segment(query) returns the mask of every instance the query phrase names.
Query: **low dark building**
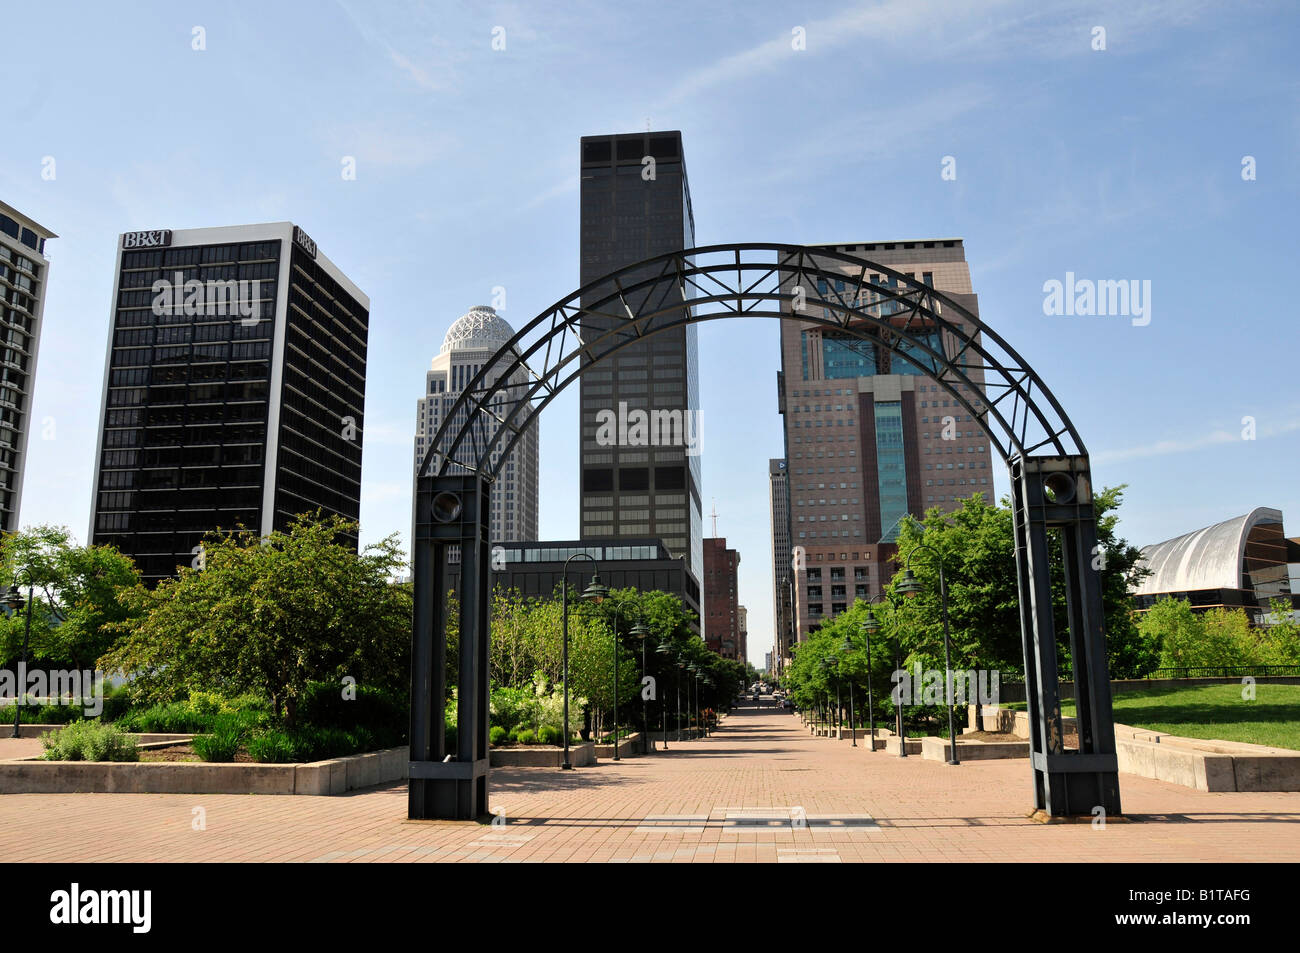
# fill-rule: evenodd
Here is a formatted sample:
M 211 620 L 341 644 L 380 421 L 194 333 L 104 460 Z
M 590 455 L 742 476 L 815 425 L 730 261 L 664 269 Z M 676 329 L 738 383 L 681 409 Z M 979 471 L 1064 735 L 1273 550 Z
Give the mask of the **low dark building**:
M 602 583 L 612 589 L 634 588 L 643 591 L 664 591 L 678 596 L 687 608 L 698 617 L 700 612 L 700 592 L 684 557 L 674 557 L 661 539 L 645 539 L 506 542 L 494 547 L 491 561 L 493 588 L 515 589 L 524 597 L 549 597 L 555 594 L 561 580 L 566 560 L 576 553 L 586 553 L 597 562 L 581 558 L 569 564 L 569 583 L 580 591 L 590 582 L 593 572 L 598 571 Z M 450 574 L 450 587 L 459 588 L 459 573 L 453 565 Z M 698 634 L 698 623 L 692 628 Z

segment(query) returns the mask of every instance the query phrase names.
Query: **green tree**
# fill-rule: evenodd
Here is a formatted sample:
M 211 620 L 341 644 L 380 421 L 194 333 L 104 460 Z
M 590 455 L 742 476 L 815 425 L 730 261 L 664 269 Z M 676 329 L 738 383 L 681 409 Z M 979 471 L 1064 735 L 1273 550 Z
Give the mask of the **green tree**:
M 29 583 L 34 587 L 29 657 L 55 667 L 80 669 L 90 667 L 117 639 L 113 625 L 126 620 L 129 609 L 119 596 L 119 591 L 139 584 L 139 574 L 130 558 L 111 546 L 78 546 L 67 528 L 39 525 L 0 538 L 0 588 L 15 584 L 26 599 Z M 10 665 L 19 657 L 27 619 L 22 612 L 0 617 L 0 663 Z
M 1270 647 L 1263 632 L 1252 628 L 1245 610 L 1216 608 L 1203 613 L 1196 613 L 1186 600 L 1166 598 L 1159 601 L 1141 617 L 1139 627 L 1147 638 L 1160 647 L 1160 668 L 1243 666 L 1267 664 Z
M 1159 600 L 1141 616 L 1138 622 L 1138 628 L 1144 639 L 1158 648 L 1160 667 L 1180 667 L 1202 664 L 1204 630 L 1200 619 L 1192 609 L 1188 600 L 1165 598 Z
M 1274 599 L 1270 607 L 1270 614 L 1276 621 L 1264 628 L 1260 634 L 1262 656 L 1264 664 L 1279 665 L 1300 665 L 1300 626 L 1293 617 L 1289 599 Z
M 182 567 L 177 578 L 163 581 L 152 591 L 142 586 L 124 592 L 124 601 L 136 614 L 119 625 L 125 636 L 99 662 L 104 670 L 135 674 L 138 689 L 157 700 L 183 697 L 192 689 L 258 693 L 270 699 L 277 715 L 283 710 L 290 727 L 296 723 L 296 706 L 310 681 L 338 681 L 349 675 L 359 683 L 398 690 L 407 684 L 412 603 L 410 587 L 391 581 L 405 563 L 395 535 L 357 551 L 339 541 L 346 533 L 356 534 L 358 525 L 338 517 L 299 517 L 286 532 L 276 531 L 264 539 L 246 530 L 205 540 L 205 569 Z

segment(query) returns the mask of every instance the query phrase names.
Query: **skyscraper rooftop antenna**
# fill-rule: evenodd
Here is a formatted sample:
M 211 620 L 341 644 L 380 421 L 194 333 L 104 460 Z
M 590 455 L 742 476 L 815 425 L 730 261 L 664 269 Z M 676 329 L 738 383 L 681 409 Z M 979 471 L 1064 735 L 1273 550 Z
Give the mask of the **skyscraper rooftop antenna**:
M 712 502 L 713 503 L 710 515 L 712 522 L 712 534 L 713 538 L 717 538 L 717 522 L 718 514 L 716 510 L 716 498 L 714 498 Z

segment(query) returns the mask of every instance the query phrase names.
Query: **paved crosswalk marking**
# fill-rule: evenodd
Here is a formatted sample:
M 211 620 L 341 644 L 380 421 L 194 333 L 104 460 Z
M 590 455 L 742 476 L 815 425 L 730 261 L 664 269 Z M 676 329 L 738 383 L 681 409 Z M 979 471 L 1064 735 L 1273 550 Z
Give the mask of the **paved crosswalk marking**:
M 830 849 L 778 849 L 777 863 L 839 863 L 843 862 L 836 850 Z

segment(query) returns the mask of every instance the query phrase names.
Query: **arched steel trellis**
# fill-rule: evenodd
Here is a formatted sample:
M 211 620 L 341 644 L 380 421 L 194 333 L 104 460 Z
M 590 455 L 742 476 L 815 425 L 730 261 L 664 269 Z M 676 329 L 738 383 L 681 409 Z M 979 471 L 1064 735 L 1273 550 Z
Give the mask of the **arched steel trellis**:
M 1096 518 L 1086 449 L 1059 403 L 1032 368 L 1003 338 L 955 299 L 890 268 L 852 255 L 798 245 L 746 243 L 703 247 L 667 254 L 623 268 L 580 288 L 529 322 L 474 375 L 445 415 L 417 474 L 413 571 L 415 580 L 409 817 L 475 817 L 487 813 L 488 738 L 488 521 L 490 487 L 510 452 L 545 407 L 584 371 L 634 343 L 685 325 L 727 317 L 764 317 L 803 322 L 883 349 L 930 376 L 980 424 L 1010 469 L 1014 503 L 1017 563 L 1036 808 L 1049 815 L 1121 812 L 1096 552 Z M 1079 748 L 1064 749 L 1047 538 L 1051 528 L 1062 532 L 1069 635 L 1076 690 Z M 452 545 L 460 550 L 460 645 L 457 751 L 444 751 L 446 551 Z

